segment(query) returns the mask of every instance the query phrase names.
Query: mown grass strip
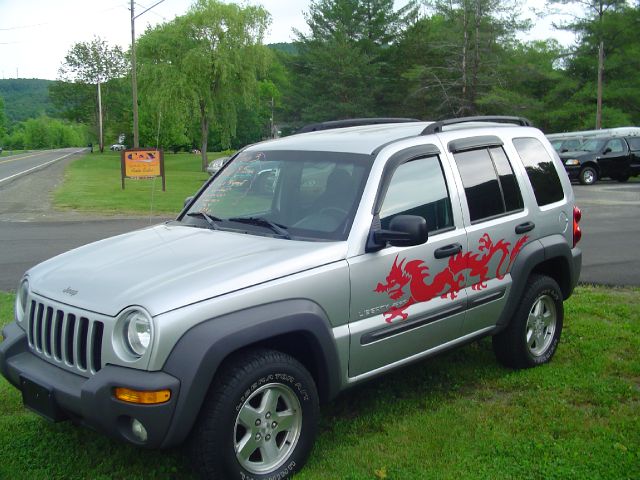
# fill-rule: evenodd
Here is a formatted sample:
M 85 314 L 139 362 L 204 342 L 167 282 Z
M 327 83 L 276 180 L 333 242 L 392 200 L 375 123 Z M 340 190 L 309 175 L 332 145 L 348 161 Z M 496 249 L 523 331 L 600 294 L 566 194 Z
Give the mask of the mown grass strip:
M 346 393 L 323 408 L 320 435 L 308 465 L 297 478 L 305 480 L 322 479 L 638 479 L 640 467 L 640 290 L 580 287 L 566 305 L 565 328 L 559 349 L 552 363 L 532 370 L 513 371 L 500 367 L 494 359 L 489 338 L 398 371 Z M 164 452 L 145 451 L 113 441 L 91 431 L 64 423 L 52 425 L 23 409 L 19 393 L 1 379 L 0 392 L 0 478 L 23 479 L 187 479 L 193 477 L 179 450 Z M 13 295 L 0 294 L 0 323 L 7 323 L 12 315 Z
M 112 214 L 138 214 L 147 215 L 151 212 L 155 214 L 175 214 L 181 210 L 185 198 L 194 194 L 209 177 L 207 173 L 201 172 L 201 159 L 199 155 L 184 153 L 179 154 L 165 153 L 166 191 L 162 192 L 162 180 L 158 178 L 149 180 L 125 180 L 125 190 L 121 189 L 121 161 L 119 152 L 100 153 L 88 154 L 67 166 L 63 184 L 55 191 L 53 201 L 56 208 Z M 209 160 L 225 155 L 223 153 L 209 153 Z

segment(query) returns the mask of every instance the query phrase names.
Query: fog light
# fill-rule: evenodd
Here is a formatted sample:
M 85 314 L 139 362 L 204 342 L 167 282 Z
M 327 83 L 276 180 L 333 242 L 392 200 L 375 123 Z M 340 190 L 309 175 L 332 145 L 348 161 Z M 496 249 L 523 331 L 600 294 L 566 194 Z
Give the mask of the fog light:
M 147 430 L 141 422 L 136 419 L 132 419 L 131 427 L 131 431 L 134 437 L 139 441 L 143 443 L 147 441 L 148 437 Z

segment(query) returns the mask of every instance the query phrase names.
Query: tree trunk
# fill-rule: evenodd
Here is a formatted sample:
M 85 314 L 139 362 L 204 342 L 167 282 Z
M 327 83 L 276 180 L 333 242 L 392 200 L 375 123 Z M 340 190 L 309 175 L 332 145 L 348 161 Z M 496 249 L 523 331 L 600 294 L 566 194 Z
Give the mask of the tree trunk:
M 472 76 L 471 91 L 469 97 L 470 114 L 476 114 L 476 103 L 478 80 L 478 76 L 480 65 L 480 26 L 482 15 L 481 4 L 481 0 L 475 0 L 475 21 L 474 58 L 472 70 Z
M 200 105 L 201 127 L 201 151 L 202 167 L 202 171 L 205 172 L 208 165 L 207 153 L 208 141 L 208 121 L 206 107 L 201 101 Z
M 463 39 L 461 65 L 461 83 L 462 81 L 461 102 L 459 112 L 463 114 L 465 113 L 467 101 L 467 83 L 468 79 L 467 63 L 469 35 L 468 34 L 468 27 L 467 2 L 463 1 Z

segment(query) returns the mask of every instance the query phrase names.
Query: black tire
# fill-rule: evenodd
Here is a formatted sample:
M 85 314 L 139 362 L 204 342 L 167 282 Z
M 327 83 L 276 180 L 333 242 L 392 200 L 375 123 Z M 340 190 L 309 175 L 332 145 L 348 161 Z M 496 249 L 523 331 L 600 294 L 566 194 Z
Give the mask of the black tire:
M 598 176 L 597 172 L 594 168 L 590 166 L 586 166 L 580 170 L 579 175 L 579 180 L 582 185 L 590 185 L 594 184 L 598 180 Z
M 302 365 L 292 357 L 277 351 L 265 349 L 256 349 L 238 353 L 225 362 L 210 389 L 191 435 L 189 447 L 195 467 L 204 479 L 245 479 L 289 478 L 304 465 L 314 444 L 319 414 L 318 393 L 312 377 Z M 251 416 L 252 428 L 246 428 L 240 417 L 245 414 Z M 236 456 L 235 445 L 242 445 L 246 445 L 244 457 Z M 279 429 L 277 425 L 279 421 L 291 423 L 290 429 Z M 273 456 L 273 462 L 269 461 L 269 455 Z
M 616 177 L 616 180 L 621 183 L 624 183 L 628 181 L 630 177 L 629 175 L 623 175 Z
M 509 324 L 506 328 L 492 338 L 493 348 L 497 358 L 503 365 L 517 369 L 533 367 L 549 362 L 556 351 L 562 331 L 564 311 L 561 291 L 556 281 L 548 276 L 533 274 L 528 280 L 524 293 L 519 306 Z M 552 321 L 547 314 L 553 317 L 553 327 L 544 324 Z M 541 310 L 535 311 L 538 306 Z

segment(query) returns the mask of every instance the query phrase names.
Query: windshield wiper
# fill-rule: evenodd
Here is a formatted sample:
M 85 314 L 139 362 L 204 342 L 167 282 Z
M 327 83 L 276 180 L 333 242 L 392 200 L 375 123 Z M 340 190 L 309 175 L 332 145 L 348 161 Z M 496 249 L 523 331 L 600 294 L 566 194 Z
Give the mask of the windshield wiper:
M 284 226 L 259 217 L 234 217 L 227 220 L 231 221 L 259 226 L 263 226 L 269 228 L 274 232 L 286 239 L 291 239 L 290 234 L 286 231 L 286 227 Z
M 201 212 L 195 212 L 187 213 L 188 218 L 189 217 L 195 217 L 204 218 L 213 230 L 217 230 L 219 228 L 215 225 L 214 221 L 221 221 L 221 219 L 214 216 L 212 216 L 207 213 L 203 211 L 199 211 Z

